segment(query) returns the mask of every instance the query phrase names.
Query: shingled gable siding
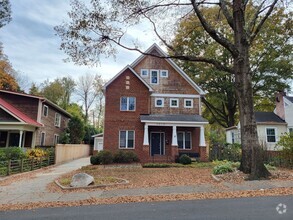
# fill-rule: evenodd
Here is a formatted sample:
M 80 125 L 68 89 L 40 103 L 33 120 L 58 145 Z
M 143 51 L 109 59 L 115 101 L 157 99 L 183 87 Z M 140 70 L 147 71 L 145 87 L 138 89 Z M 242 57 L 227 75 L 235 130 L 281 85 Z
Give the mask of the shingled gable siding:
M 41 133 L 44 132 L 46 133 L 45 144 L 47 146 L 52 146 L 54 143 L 54 135 L 56 134 L 60 136 L 60 135 L 64 130 L 67 126 L 69 120 L 68 116 L 66 116 L 62 113 L 52 106 L 49 105 L 50 104 L 45 104 L 47 106 L 48 106 L 48 116 L 44 116 L 43 113 L 43 109 L 42 110 L 41 121 L 42 124 L 44 124 L 44 127 L 40 127 L 38 130 L 37 134 L 37 138 L 36 145 L 40 145 Z M 60 127 L 57 127 L 53 124 L 55 124 L 55 113 L 59 113 L 61 116 L 61 120 Z M 45 105 L 43 103 L 42 108 Z
M 168 77 L 163 77 L 159 76 L 159 85 L 151 84 L 151 85 L 154 90 L 154 93 L 173 94 L 200 95 L 179 73 L 165 60 L 150 56 L 146 56 L 145 58 L 141 60 L 139 64 L 133 68 L 140 75 L 141 69 L 145 69 L 152 70 L 150 69 L 164 70 L 168 70 Z M 199 98 L 192 98 L 182 97 L 178 98 L 179 100 L 179 108 L 170 108 L 170 97 L 161 97 L 151 97 L 151 114 L 199 114 Z M 155 98 L 164 98 L 164 107 L 155 107 Z M 193 108 L 184 108 L 184 99 L 193 99 Z M 149 84 L 150 82 L 150 76 L 142 78 Z M 154 50 L 153 53 L 158 54 Z M 177 98 L 176 96 L 172 98 Z
M 37 121 L 38 108 L 38 104 L 39 100 L 38 99 L 22 96 L 11 94 L 6 93 L 2 92 L 4 93 L 0 93 L 0 98 L 4 99 L 6 102 L 12 105 L 16 108 L 20 110 L 32 119 L 36 121 Z
M 140 114 L 149 114 L 149 96 L 150 94 L 148 88 L 128 69 L 114 80 L 111 84 L 107 86 L 105 94 L 105 114 L 104 125 L 105 123 L 104 132 L 104 149 L 114 152 L 119 149 L 119 130 L 135 130 L 135 148 L 134 150 L 142 161 L 149 157 L 149 153 L 144 151 L 142 146 L 143 142 L 144 126 L 140 121 Z M 122 96 L 129 97 L 136 97 L 136 104 L 135 111 L 120 111 L 120 99 Z M 129 85 L 129 89 L 125 88 Z

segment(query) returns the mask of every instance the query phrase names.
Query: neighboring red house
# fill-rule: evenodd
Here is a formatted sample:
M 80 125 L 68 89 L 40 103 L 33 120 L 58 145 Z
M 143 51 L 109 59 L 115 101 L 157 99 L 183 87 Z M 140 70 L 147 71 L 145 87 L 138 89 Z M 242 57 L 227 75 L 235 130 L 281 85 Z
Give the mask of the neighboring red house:
M 170 59 L 164 59 L 153 56 L 142 55 L 130 65 L 127 66 L 105 85 L 105 101 L 104 138 L 103 145 L 104 149 L 114 152 L 120 149 L 127 150 L 132 150 L 136 152 L 142 162 L 157 161 L 155 162 L 173 161 L 181 154 L 187 154 L 194 157 L 200 156 L 202 160 L 206 159 L 206 146 L 204 134 L 204 126 L 209 122 L 201 116 L 201 98 L 205 93 Z M 160 56 L 167 56 L 155 43 L 145 52 Z
M 33 148 L 36 146 L 52 146 L 58 143 L 60 135 L 67 126 L 68 120 L 70 119 L 71 115 L 55 104 L 43 97 L 36 96 L 20 93 L 2 90 L 0 90 L 0 147 L 18 146 L 19 147 Z

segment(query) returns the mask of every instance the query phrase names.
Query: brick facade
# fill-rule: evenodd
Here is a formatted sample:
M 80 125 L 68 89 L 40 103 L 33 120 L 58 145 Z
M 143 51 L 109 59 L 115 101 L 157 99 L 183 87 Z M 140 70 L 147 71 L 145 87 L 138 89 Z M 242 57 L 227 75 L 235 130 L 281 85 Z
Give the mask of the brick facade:
M 118 151 L 120 143 L 119 131 L 135 131 L 135 144 L 134 149 L 127 149 L 123 148 L 123 150 L 132 150 L 137 154 L 141 162 L 174 162 L 177 157 L 181 154 L 198 155 L 202 154 L 199 146 L 200 140 L 200 127 L 204 124 L 198 124 L 193 127 L 187 123 L 176 127 L 176 132 L 190 132 L 191 136 L 191 149 L 181 149 L 172 144 L 173 126 L 171 121 L 168 125 L 160 125 L 160 123 L 148 126 L 148 145 L 144 145 L 145 123 L 141 122 L 140 115 L 200 115 L 201 104 L 200 99 L 201 95 L 191 82 L 187 80 L 188 76 L 178 72 L 178 68 L 166 60 L 151 56 L 144 56 L 133 63 L 131 67 L 126 68 L 112 79 L 105 87 L 105 103 L 104 134 L 104 149 L 114 152 Z M 136 97 L 136 107 L 135 111 L 120 111 L 121 97 Z M 165 151 L 160 150 L 160 154 L 152 153 L 152 149 L 151 137 L 157 140 L 159 135 L 161 150 L 163 145 Z M 158 70 L 158 84 L 151 84 L 151 70 Z M 155 102 L 158 97 L 164 100 L 164 106 L 160 107 L 156 106 Z M 177 99 L 179 103 L 178 107 L 170 107 L 170 102 L 172 98 Z M 184 106 L 185 99 L 192 100 L 192 106 L 188 107 Z M 160 56 L 159 50 L 155 46 L 152 51 L 147 51 Z M 168 76 L 164 77 L 160 75 L 160 70 L 168 71 Z M 141 75 L 141 70 L 148 70 L 148 76 Z M 152 136 L 155 132 L 160 134 Z

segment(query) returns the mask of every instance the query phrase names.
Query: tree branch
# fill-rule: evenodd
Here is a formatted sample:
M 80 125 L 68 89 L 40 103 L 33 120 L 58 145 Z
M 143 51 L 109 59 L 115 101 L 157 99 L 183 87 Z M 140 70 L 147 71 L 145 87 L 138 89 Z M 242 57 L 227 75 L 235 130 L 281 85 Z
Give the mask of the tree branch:
M 197 16 L 206 32 L 217 42 L 224 47 L 231 53 L 233 57 L 237 57 L 239 52 L 238 51 L 234 44 L 233 44 L 226 38 L 220 33 L 213 28 L 206 20 L 201 12 L 198 7 L 198 2 L 197 4 L 196 0 L 191 0 L 193 8 Z
M 224 0 L 220 0 L 220 8 L 221 8 L 224 15 L 229 25 L 232 29 L 233 30 L 234 30 L 233 19 L 233 18 L 230 13 L 227 7 L 227 2 Z

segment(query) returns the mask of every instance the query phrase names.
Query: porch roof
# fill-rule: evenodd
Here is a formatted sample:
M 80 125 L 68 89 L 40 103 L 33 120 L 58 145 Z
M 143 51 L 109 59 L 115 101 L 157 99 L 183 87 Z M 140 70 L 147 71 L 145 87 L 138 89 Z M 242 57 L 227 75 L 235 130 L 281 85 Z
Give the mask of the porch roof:
M 172 123 L 170 122 L 179 123 L 187 123 L 208 124 L 208 120 L 199 115 L 174 115 L 156 114 L 152 114 L 148 115 L 140 115 L 140 118 L 141 122 L 161 122 L 159 123 L 167 122 Z
M 8 103 L 2 99 L 0 97 L 0 106 L 2 109 L 6 111 L 14 117 L 18 119 L 19 120 L 23 121 L 24 123 L 38 127 L 40 127 L 43 125 L 32 119 L 13 106 Z

